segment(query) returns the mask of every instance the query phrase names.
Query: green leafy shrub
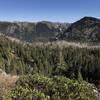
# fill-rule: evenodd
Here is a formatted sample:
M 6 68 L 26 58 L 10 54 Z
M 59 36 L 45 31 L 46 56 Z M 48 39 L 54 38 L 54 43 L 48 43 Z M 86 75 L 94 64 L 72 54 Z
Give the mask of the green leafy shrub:
M 71 80 L 67 78 L 58 76 L 53 77 L 49 78 L 50 77 L 46 77 L 43 75 L 35 74 L 33 75 L 29 75 L 20 77 L 18 81 L 16 83 L 16 87 L 12 90 L 11 95 L 12 99 L 15 100 L 98 100 L 94 91 L 95 88 L 91 85 L 89 83 L 82 81 L 83 82 L 79 82 L 75 80 Z

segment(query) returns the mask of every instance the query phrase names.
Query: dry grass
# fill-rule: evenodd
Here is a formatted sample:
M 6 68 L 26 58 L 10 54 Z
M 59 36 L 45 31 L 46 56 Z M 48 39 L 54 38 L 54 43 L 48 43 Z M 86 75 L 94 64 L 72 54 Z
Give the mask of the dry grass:
M 94 43 L 88 43 L 74 42 L 70 42 L 62 40 L 62 41 L 46 42 L 46 43 L 41 42 L 37 42 L 29 43 L 30 46 L 31 44 L 34 48 L 36 46 L 40 47 L 49 46 L 54 48 L 57 47 L 61 48 L 65 47 L 69 47 L 70 46 L 75 48 L 79 47 L 77 48 L 81 48 L 94 49 L 100 49 L 100 43 L 94 44 L 96 43 L 92 44 Z
M 18 78 L 17 76 L 5 75 L 0 75 L 0 97 L 4 98 L 2 99 L 5 100 L 10 100 L 9 95 L 9 93 L 14 84 Z
M 59 46 L 60 48 L 72 46 L 73 47 L 85 48 L 89 49 L 100 48 L 100 43 L 96 43 L 88 42 L 90 43 L 86 42 L 82 43 L 83 42 L 73 42 L 69 41 L 61 40 L 51 42 L 47 41 L 49 42 L 38 42 L 40 41 L 31 43 L 23 41 L 22 41 L 16 38 L 8 36 L 5 36 L 5 37 L 13 42 L 20 43 L 24 45 L 27 44 L 34 46 L 49 46 L 49 45 L 54 47 Z

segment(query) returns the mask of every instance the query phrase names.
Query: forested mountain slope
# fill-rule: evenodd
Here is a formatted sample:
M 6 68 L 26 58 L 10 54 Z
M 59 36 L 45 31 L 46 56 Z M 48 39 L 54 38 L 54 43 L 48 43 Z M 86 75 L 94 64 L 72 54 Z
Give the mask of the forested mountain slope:
M 60 75 L 64 75 L 70 77 L 78 78 L 78 72 L 82 74 L 83 79 L 90 81 L 96 81 L 100 82 L 99 81 L 100 72 L 99 74 L 100 68 L 100 48 L 91 48 L 93 47 L 88 48 L 87 45 L 85 48 L 84 46 L 82 47 L 76 46 L 76 47 L 72 45 L 73 46 L 68 45 L 70 46 L 62 45 L 62 47 L 60 43 L 60 45 L 55 42 L 53 43 L 47 43 L 47 45 L 43 43 L 39 45 L 38 43 L 38 45 L 34 43 L 32 44 L 31 45 L 23 42 L 21 43 L 12 41 L 5 37 L 0 37 L 0 68 L 4 70 L 8 73 L 16 74 L 20 75 L 30 73 L 41 73 L 49 76 L 50 75 L 55 75 L 59 74 Z
M 99 100 L 99 94 L 97 89 L 93 86 L 88 86 L 90 82 L 91 83 L 96 85 L 97 87 L 100 83 L 100 48 L 94 48 L 82 47 L 67 45 L 59 45 L 58 46 L 59 42 L 54 42 L 43 44 L 45 43 L 40 43 L 40 45 L 36 43 L 31 44 L 24 42 L 15 42 L 4 36 L 0 36 L 0 68 L 8 74 L 18 76 L 22 76 L 23 77 L 19 79 L 15 85 L 14 90 L 10 90 L 12 91 L 10 97 L 11 95 L 12 100 L 16 100 L 16 98 L 19 100 L 29 100 L 28 97 L 31 100 L 38 100 L 38 98 L 40 98 L 39 100 L 43 100 L 44 97 L 47 100 L 59 100 L 65 100 L 62 98 L 66 98 L 69 97 L 69 100 L 75 98 L 74 100 L 78 98 L 84 98 L 84 100 L 87 100 L 87 98 L 91 100 Z M 60 92 L 61 88 L 65 88 L 62 91 L 61 90 Z M 49 87 L 53 86 L 54 84 L 54 87 L 50 88 Z M 88 81 L 85 84 L 84 81 Z M 67 95 L 64 94 L 68 93 L 67 94 Z M 36 75 L 38 74 L 39 76 Z M 31 83 L 32 80 L 32 85 Z M 73 91 L 72 93 L 70 92 Z

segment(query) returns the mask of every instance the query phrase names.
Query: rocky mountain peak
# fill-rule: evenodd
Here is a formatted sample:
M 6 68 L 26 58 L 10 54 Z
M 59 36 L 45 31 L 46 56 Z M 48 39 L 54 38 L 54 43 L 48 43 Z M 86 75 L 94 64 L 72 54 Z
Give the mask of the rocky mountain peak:
M 89 41 L 100 41 L 100 20 L 96 18 L 92 17 L 83 17 L 83 18 L 79 20 L 74 23 L 66 30 L 65 30 L 64 34 L 67 34 L 67 38 L 80 40 Z

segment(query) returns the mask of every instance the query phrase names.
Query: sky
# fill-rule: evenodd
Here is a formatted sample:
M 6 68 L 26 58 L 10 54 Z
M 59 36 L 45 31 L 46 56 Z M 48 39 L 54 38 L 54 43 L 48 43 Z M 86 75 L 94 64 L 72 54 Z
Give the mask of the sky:
M 62 22 L 73 22 L 80 19 L 81 18 L 85 16 L 90 16 L 98 18 L 100 18 L 100 0 L 0 0 L 0 21 L 28 21 L 33 22 L 42 21 L 46 20 L 44 21 Z

